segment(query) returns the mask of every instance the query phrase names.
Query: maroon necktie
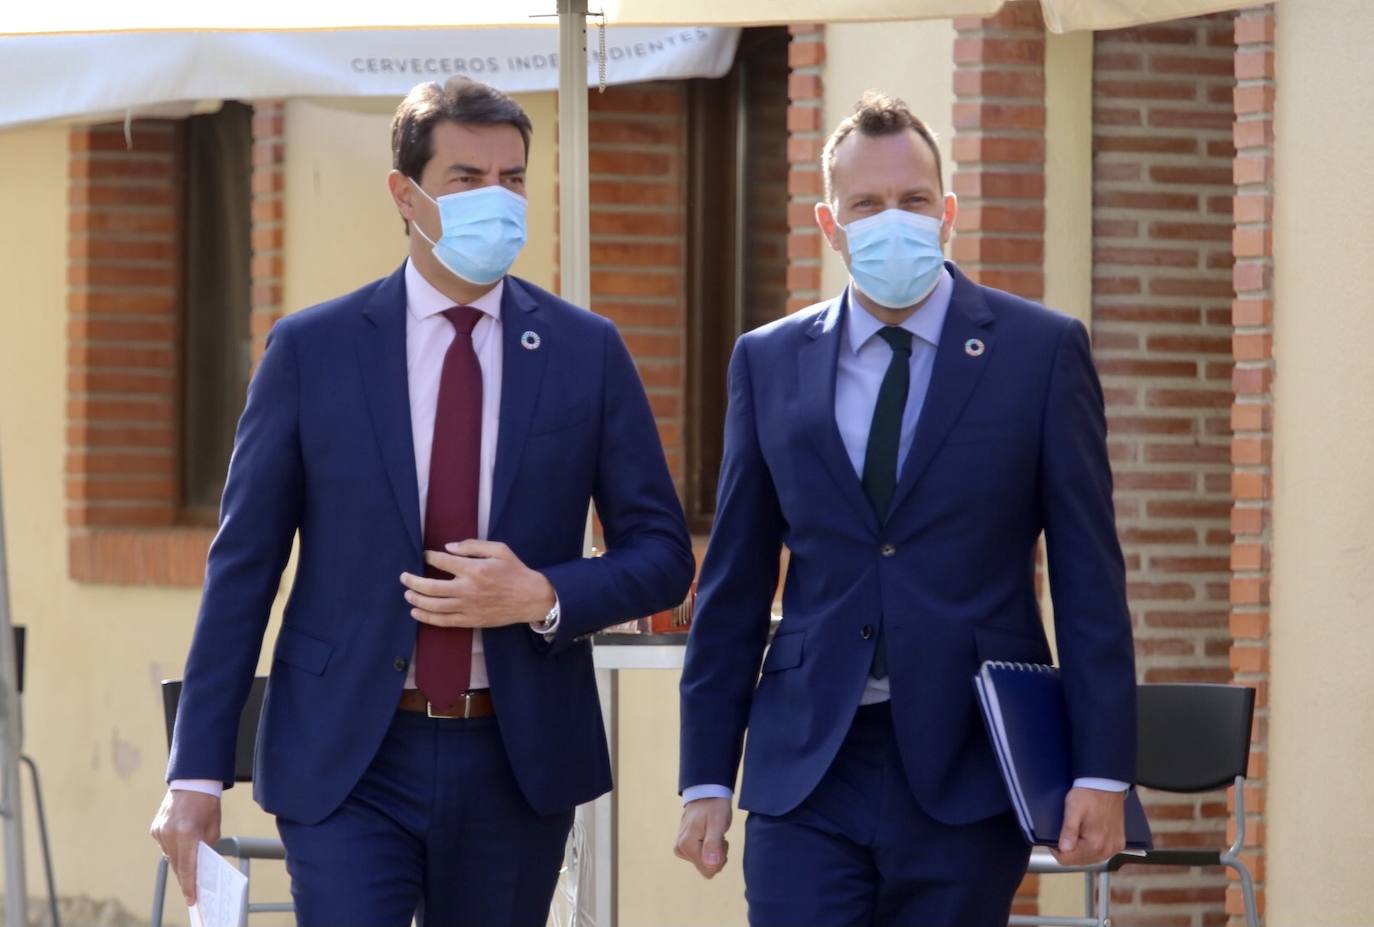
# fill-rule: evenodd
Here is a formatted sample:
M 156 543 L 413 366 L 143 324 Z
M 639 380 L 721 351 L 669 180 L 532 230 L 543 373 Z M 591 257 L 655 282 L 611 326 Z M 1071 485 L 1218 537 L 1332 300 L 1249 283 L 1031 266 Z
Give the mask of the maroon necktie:
M 482 376 L 471 335 L 483 313 L 471 307 L 459 306 L 443 312 L 457 332 L 445 356 L 441 374 L 432 443 L 424 535 L 425 551 L 444 551 L 445 545 L 478 538 L 478 509 L 482 423 Z M 421 623 L 416 644 L 416 685 L 435 708 L 448 709 L 470 686 L 473 631 L 469 628 L 438 627 Z M 425 576 L 446 579 L 451 575 L 427 565 Z

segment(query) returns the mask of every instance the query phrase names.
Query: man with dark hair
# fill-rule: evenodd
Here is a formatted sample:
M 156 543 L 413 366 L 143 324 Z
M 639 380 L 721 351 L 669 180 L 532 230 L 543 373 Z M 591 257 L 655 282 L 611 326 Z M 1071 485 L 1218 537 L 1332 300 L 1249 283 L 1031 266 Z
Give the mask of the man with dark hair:
M 237 727 L 283 568 L 298 535 L 298 566 L 275 650 L 256 754 L 255 797 L 279 821 L 299 924 L 321 927 L 403 927 L 408 924 L 544 927 L 576 806 L 610 790 L 611 776 L 588 637 L 599 628 L 680 603 L 694 575 L 694 558 L 645 392 L 624 344 L 612 324 L 507 273 L 525 240 L 525 176 L 531 123 L 517 103 L 493 88 L 457 78 L 415 88 L 395 113 L 389 189 L 409 235 L 408 258 L 392 276 L 278 322 L 251 387 L 240 424 L 185 678 L 167 775 L 171 785 L 151 829 L 193 903 L 197 841 L 214 842 L 220 829 L 219 793 L 232 782 Z M 603 557 L 583 560 L 584 527 L 594 501 L 609 548 Z
M 744 868 L 750 924 L 764 927 L 1002 927 L 1028 857 L 975 703 L 972 679 L 981 660 L 1051 662 L 1033 581 L 1036 540 L 1046 536 L 1058 644 L 1071 724 L 1073 783 L 1056 854 L 1069 864 L 1102 860 L 1124 847 L 1123 794 L 1135 774 L 1135 679 L 1123 560 L 1115 529 L 1102 396 L 1083 325 L 1026 300 L 970 282 L 942 253 L 957 215 L 955 197 L 943 192 L 938 149 L 928 128 L 899 101 L 871 93 L 835 131 L 823 152 L 826 198 L 815 210 L 820 229 L 850 270 L 850 284 L 840 296 L 741 337 L 729 368 L 729 406 L 716 521 L 703 569 L 682 682 L 681 788 L 686 805 L 675 851 L 710 879 L 725 865 L 733 786 L 744 753 L 740 806 L 748 811 Z M 790 550 L 781 624 L 767 646 L 782 545 Z

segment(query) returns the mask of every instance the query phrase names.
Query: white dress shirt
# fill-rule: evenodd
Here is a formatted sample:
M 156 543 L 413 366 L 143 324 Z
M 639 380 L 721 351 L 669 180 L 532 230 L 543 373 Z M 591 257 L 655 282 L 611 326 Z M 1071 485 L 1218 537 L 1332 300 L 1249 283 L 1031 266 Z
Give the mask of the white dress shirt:
M 422 534 L 428 494 L 433 433 L 443 359 L 456 334 L 454 326 L 441 314 L 455 304 L 427 281 L 409 259 L 404 270 L 407 297 L 406 316 L 406 354 L 412 430 Z M 500 411 L 503 357 L 501 307 L 504 279 L 489 292 L 468 305 L 484 313 L 472 333 L 473 346 L 481 369 L 483 390 L 478 511 L 478 539 L 487 540 Z M 489 684 L 484 655 L 481 629 L 473 631 L 471 689 L 486 688 Z M 224 786 L 215 780 L 173 780 L 169 788 L 221 795 Z M 415 688 L 415 660 L 412 655 L 404 687 Z M 405 590 L 397 583 L 398 599 Z M 469 539 L 452 538 L 455 543 Z
M 845 296 L 847 304 L 844 335 L 839 350 L 835 395 L 835 420 L 850 461 L 857 475 L 862 479 L 871 424 L 881 385 L 893 355 L 893 350 L 877 333 L 886 326 L 854 299 L 852 284 Z M 913 334 L 908 397 L 903 414 L 899 444 L 898 473 L 902 471 L 914 441 L 916 429 L 929 388 L 937 350 L 954 289 L 953 276 L 945 269 L 927 301 L 899 326 Z M 873 705 L 890 699 L 889 678 L 877 679 L 869 676 L 859 704 Z M 733 791 L 724 785 L 705 784 L 688 787 L 683 792 L 683 803 L 706 797 L 732 797 Z M 1120 791 L 1127 785 L 1110 779 L 1076 779 L 1075 786 Z

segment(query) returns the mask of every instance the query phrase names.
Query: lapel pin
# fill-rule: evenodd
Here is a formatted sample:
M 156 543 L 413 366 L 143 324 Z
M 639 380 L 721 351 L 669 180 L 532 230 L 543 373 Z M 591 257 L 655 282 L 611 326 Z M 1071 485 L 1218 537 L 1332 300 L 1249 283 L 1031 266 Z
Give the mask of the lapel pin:
M 981 356 L 985 353 L 986 347 L 982 340 L 974 338 L 967 341 L 964 346 L 964 350 L 968 356 L 976 358 Z
M 542 343 L 540 335 L 534 331 L 525 331 L 522 335 L 520 340 L 521 346 L 530 351 L 534 351 L 539 349 Z

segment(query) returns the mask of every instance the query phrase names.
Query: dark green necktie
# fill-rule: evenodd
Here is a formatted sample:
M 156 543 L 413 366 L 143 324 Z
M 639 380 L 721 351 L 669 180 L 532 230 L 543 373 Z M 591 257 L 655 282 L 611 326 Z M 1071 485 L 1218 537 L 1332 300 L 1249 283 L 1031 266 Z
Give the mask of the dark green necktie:
M 912 353 L 912 332 L 899 327 L 887 326 L 877 333 L 892 348 L 892 356 L 879 391 L 868 439 L 863 474 L 863 486 L 880 524 L 886 521 L 897 484 L 902 423 L 910 385 L 910 360 Z M 880 626 L 871 671 L 873 678 L 882 679 L 888 675 L 884 629 Z

